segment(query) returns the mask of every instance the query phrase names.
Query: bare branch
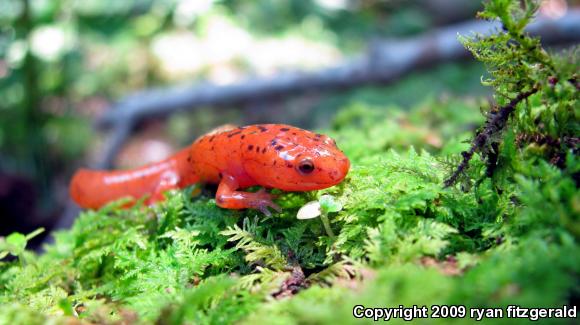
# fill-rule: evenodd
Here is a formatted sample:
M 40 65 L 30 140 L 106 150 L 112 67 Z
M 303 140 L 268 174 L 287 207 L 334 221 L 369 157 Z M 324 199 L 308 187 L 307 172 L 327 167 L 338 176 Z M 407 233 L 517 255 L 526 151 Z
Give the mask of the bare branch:
M 447 62 L 468 58 L 469 54 L 457 40 L 458 33 L 465 35 L 475 32 L 485 34 L 489 34 L 502 27 L 499 22 L 471 21 L 442 28 L 412 39 L 382 41 L 371 44 L 367 53 L 350 59 L 334 67 L 312 72 L 298 72 L 281 74 L 270 78 L 252 78 L 230 85 L 199 84 L 146 90 L 127 97 L 117 103 L 99 119 L 97 125 L 102 128 L 110 127 L 117 123 L 124 123 L 128 119 L 135 123 L 145 118 L 156 116 L 166 116 L 178 111 L 195 109 L 204 106 L 223 106 L 250 100 L 293 95 L 297 93 L 311 91 L 326 91 L 357 87 L 365 84 L 393 82 L 409 72 Z M 565 16 L 559 19 L 538 18 L 528 29 L 531 34 L 541 36 L 544 44 L 558 44 L 580 40 L 580 9 L 569 10 Z
M 115 158 L 121 149 L 124 144 L 131 135 L 136 121 L 134 118 L 129 118 L 122 123 L 117 124 L 107 140 L 103 154 L 102 159 L 95 164 L 94 168 L 99 169 L 108 169 L 113 167 L 113 163 Z

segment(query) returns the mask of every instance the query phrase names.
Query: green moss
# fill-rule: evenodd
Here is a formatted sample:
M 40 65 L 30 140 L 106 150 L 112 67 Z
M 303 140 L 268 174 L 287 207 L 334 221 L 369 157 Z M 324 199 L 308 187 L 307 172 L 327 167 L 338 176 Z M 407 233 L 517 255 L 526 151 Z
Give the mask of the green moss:
M 408 111 L 353 103 L 341 111 L 329 133 L 352 160 L 352 168 L 344 184 L 318 192 L 282 193 L 278 201 L 284 212 L 266 217 L 253 210 L 235 211 L 219 209 L 210 196 L 191 197 L 192 189 L 168 193 L 166 202 L 150 208 L 139 206 L 124 211 L 119 201 L 95 212 L 84 212 L 70 230 L 57 233 L 55 242 L 40 256 L 22 249 L 29 238 L 20 234 L 0 240 L 0 250 L 18 256 L 14 262 L 0 262 L 0 324 L 39 324 L 49 321 L 62 323 L 74 318 L 97 323 L 251 323 L 258 321 L 279 324 L 353 322 L 352 309 L 356 304 L 376 307 L 447 304 L 481 307 L 504 307 L 511 304 L 532 307 L 559 307 L 577 300 L 579 293 L 580 252 L 578 248 L 580 204 L 577 180 L 580 169 L 577 152 L 562 140 L 557 148 L 523 139 L 526 132 L 542 132 L 558 140 L 577 132 L 577 110 L 571 110 L 576 100 L 568 81 L 540 84 L 541 79 L 550 75 L 566 76 L 572 70 L 558 57 L 542 52 L 524 54 L 506 40 L 525 25 L 530 14 L 511 2 L 500 0 L 488 2 L 486 17 L 502 17 L 508 31 L 499 36 L 467 41 L 468 47 L 481 51 L 483 60 L 498 67 L 491 82 L 501 103 L 502 90 L 511 95 L 518 91 L 506 69 L 515 69 L 521 87 L 538 87 L 538 92 L 518 107 L 505 129 L 494 138 L 498 146 L 496 166 L 490 174 L 489 150 L 482 150 L 471 160 L 458 187 L 443 188 L 444 180 L 460 161 L 459 152 L 467 148 L 473 125 L 483 122 L 477 103 L 457 100 L 428 101 Z M 329 236 L 320 219 L 298 220 L 295 214 L 305 204 L 324 195 L 331 195 L 336 208 L 326 212 L 333 235 Z M 530 59 L 545 62 L 546 70 L 522 69 Z M 534 41 L 521 34 L 520 43 L 535 48 Z M 552 161 L 555 154 L 564 159 L 562 163 Z M 539 119 L 545 122 L 542 127 L 534 124 Z

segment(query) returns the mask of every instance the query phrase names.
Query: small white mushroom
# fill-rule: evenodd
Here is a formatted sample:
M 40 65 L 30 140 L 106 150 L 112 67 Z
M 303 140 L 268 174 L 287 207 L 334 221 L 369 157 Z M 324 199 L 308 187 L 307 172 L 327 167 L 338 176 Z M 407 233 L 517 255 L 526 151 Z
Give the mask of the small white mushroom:
M 318 201 L 312 201 L 305 204 L 305 205 L 300 208 L 297 214 L 297 219 L 303 220 L 316 218 L 317 217 L 321 215 L 321 209 L 320 202 Z

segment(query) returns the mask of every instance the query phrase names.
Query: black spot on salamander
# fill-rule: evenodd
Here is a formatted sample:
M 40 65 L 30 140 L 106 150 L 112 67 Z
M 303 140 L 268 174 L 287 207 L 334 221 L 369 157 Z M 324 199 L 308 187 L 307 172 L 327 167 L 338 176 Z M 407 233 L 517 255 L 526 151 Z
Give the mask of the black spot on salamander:
M 254 146 L 252 145 L 248 145 L 247 150 L 251 151 L 252 150 Z
M 257 128 L 260 129 L 261 132 L 265 132 L 268 131 L 268 128 L 265 127 L 261 125 L 258 125 Z
M 315 137 L 319 138 L 322 137 L 322 134 L 317 133 L 316 135 L 315 133 Z
M 264 147 L 261 152 L 263 155 L 266 151 L 267 149 L 268 148 Z
M 274 149 L 277 151 L 282 151 L 280 150 L 284 149 L 284 146 L 280 145 L 277 145 Z
M 187 160 L 187 162 L 191 162 L 192 158 L 191 155 L 188 155 Z
M 276 139 L 272 139 L 271 142 L 271 146 L 276 146 L 277 142 L 277 140 Z
M 289 163 L 287 163 L 286 166 L 288 168 L 293 168 L 293 165 Z
M 241 139 L 244 139 L 245 137 L 245 135 L 241 135 Z
M 256 148 L 256 152 L 259 153 L 260 152 L 260 148 L 258 145 Z
M 241 133 L 241 131 L 235 131 L 237 132 L 233 132 L 227 135 L 228 138 L 230 138 L 236 135 Z
M 215 136 L 211 136 L 209 139 L 209 142 L 212 142 L 214 140 Z
M 277 163 L 276 159 L 275 161 L 274 159 L 273 165 L 275 166 Z M 277 178 L 278 178 L 278 177 L 277 176 Z
M 296 136 L 298 134 L 296 132 L 292 132 L 292 135 Z
M 291 130 L 289 128 L 283 127 L 285 128 L 280 128 L 280 132 L 281 131 L 285 132 Z

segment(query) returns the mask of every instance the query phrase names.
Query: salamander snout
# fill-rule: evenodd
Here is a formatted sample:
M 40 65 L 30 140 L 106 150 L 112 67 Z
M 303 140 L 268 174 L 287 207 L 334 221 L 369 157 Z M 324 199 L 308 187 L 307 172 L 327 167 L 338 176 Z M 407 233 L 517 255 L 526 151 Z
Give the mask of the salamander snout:
M 338 184 L 342 182 L 348 173 L 350 166 L 350 161 L 341 151 L 337 150 L 331 154 L 333 155 L 315 157 L 311 160 L 313 165 L 313 171 L 308 174 L 301 173 L 299 181 L 304 188 L 308 188 L 308 190 L 321 189 L 327 188 Z
M 333 139 L 323 135 L 320 138 L 323 143 L 311 146 L 303 146 L 301 151 L 294 161 L 294 165 L 297 166 L 297 173 L 293 176 L 296 183 L 294 190 L 314 190 L 327 188 L 339 184 L 344 180 L 350 169 L 350 161 L 346 156 L 336 145 Z
M 345 158 L 336 159 L 336 164 L 334 168 L 330 168 L 328 172 L 329 178 L 337 183 L 340 183 L 346 176 L 348 172 L 350 167 L 350 163 L 348 159 L 349 158 L 343 157 Z

